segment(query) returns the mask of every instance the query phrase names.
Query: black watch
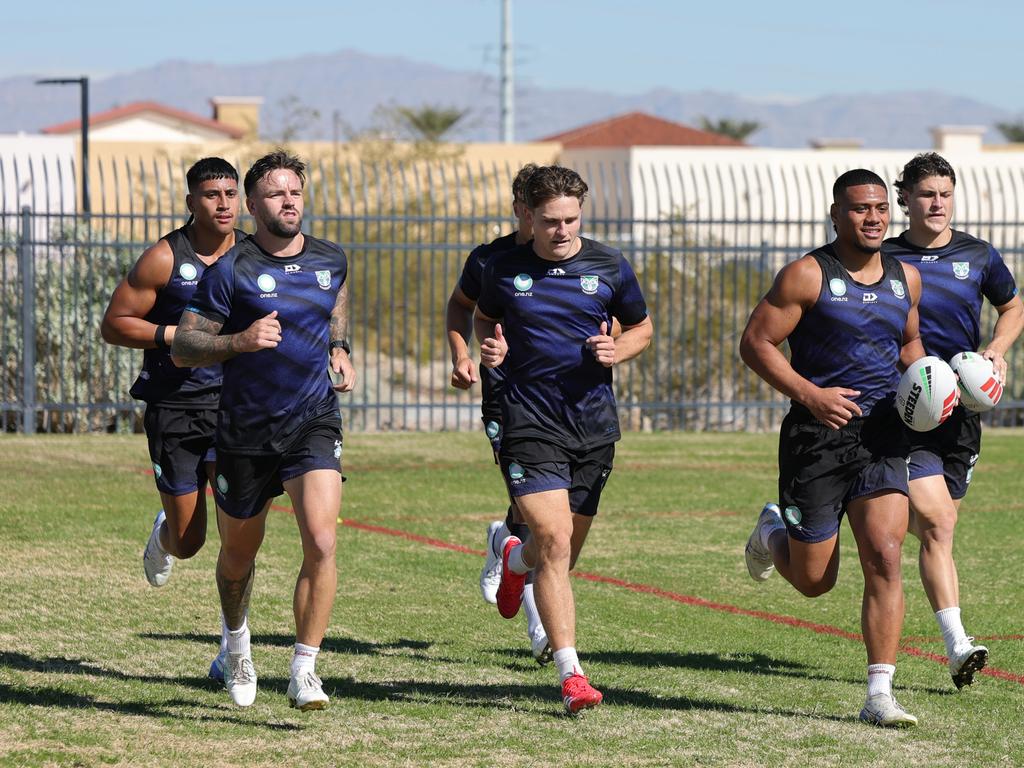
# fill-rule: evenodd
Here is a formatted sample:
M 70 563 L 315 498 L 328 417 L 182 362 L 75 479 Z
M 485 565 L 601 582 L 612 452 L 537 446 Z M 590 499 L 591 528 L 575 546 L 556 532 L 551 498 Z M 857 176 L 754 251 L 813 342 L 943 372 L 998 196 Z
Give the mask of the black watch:
M 339 340 L 332 340 L 329 345 L 329 350 L 332 351 L 337 348 L 344 350 L 347 354 L 351 356 L 351 347 L 349 341 L 345 339 Z

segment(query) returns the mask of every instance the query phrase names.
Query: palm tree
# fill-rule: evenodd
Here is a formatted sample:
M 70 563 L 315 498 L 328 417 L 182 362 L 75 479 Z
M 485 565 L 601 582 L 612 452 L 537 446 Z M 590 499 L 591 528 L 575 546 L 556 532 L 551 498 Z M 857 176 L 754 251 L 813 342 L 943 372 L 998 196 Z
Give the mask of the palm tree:
M 405 128 L 418 140 L 434 143 L 439 142 L 445 134 L 451 130 L 456 124 L 466 116 L 468 110 L 451 107 L 446 108 L 437 106 L 427 105 L 417 108 L 398 106 L 394 111 L 396 116 Z
M 720 118 L 714 121 L 704 116 L 700 116 L 699 119 L 702 130 L 731 138 L 743 142 L 749 136 L 762 128 L 762 124 L 756 121 L 738 120 L 733 120 L 729 118 Z

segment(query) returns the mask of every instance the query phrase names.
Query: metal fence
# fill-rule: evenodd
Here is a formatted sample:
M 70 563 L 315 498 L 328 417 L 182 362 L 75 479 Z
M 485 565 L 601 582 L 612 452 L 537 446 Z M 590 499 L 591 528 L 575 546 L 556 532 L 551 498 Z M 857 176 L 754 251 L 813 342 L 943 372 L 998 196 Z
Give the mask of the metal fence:
M 736 347 L 748 315 L 782 264 L 830 239 L 828 191 L 836 173 L 830 168 L 760 166 L 752 153 L 742 167 L 580 165 L 593 191 L 583 233 L 623 249 L 642 283 L 656 330 L 651 349 L 616 372 L 616 389 L 624 429 L 763 430 L 776 427 L 788 404 L 740 362 Z M 184 166 L 164 160 L 113 162 L 93 173 L 93 213 L 87 217 L 74 211 L 74 164 L 51 161 L 19 164 L 0 157 L 0 356 L 0 427 L 5 431 L 122 431 L 139 429 L 141 409 L 127 394 L 141 362 L 141 352 L 105 345 L 99 335 L 100 319 L 113 288 L 145 247 L 182 223 Z M 324 160 L 311 163 L 304 229 L 342 244 L 349 257 L 351 329 L 359 385 L 340 400 L 347 427 L 358 430 L 457 430 L 477 427 L 479 392 L 458 392 L 449 386 L 450 364 L 444 330 L 444 307 L 470 249 L 512 229 L 510 183 L 518 168 L 448 161 L 358 163 Z M 961 170 L 958 185 L 959 227 L 991 240 L 1020 277 L 1024 235 L 1017 211 L 1024 207 L 1024 169 L 994 175 Z M 992 423 L 1024 424 L 1024 361 L 1018 349 L 1011 354 L 1011 375 L 1003 406 L 985 417 Z M 904 222 L 896 210 L 891 232 L 901 231 Z M 988 308 L 986 332 L 994 320 Z

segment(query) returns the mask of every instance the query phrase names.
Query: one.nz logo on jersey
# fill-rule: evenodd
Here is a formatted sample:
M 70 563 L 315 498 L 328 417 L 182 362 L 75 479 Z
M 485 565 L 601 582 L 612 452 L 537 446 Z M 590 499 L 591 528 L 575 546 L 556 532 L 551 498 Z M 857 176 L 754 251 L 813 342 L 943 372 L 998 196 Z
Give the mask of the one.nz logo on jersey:
M 513 284 L 516 292 L 515 296 L 532 296 L 531 288 L 533 287 L 533 280 L 528 274 L 520 273 L 514 277 Z

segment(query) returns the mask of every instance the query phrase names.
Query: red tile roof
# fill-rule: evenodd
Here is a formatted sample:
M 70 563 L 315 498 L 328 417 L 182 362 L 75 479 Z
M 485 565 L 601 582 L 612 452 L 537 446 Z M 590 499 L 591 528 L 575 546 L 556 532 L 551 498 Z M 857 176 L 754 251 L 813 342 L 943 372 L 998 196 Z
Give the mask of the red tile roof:
M 243 130 L 212 119 L 202 117 L 186 111 L 177 109 L 155 102 L 134 102 L 124 106 L 91 115 L 89 119 L 89 126 L 93 127 L 121 120 L 128 117 L 148 112 L 153 112 L 175 120 L 181 121 L 221 133 L 228 137 L 238 139 L 244 136 Z M 42 134 L 61 134 L 77 132 L 81 127 L 81 120 L 75 120 L 43 128 Z
M 743 142 L 717 134 L 697 129 L 640 112 L 632 112 L 540 139 L 544 142 L 559 142 L 566 148 L 622 147 L 637 146 L 723 146 L 727 147 L 748 146 Z

